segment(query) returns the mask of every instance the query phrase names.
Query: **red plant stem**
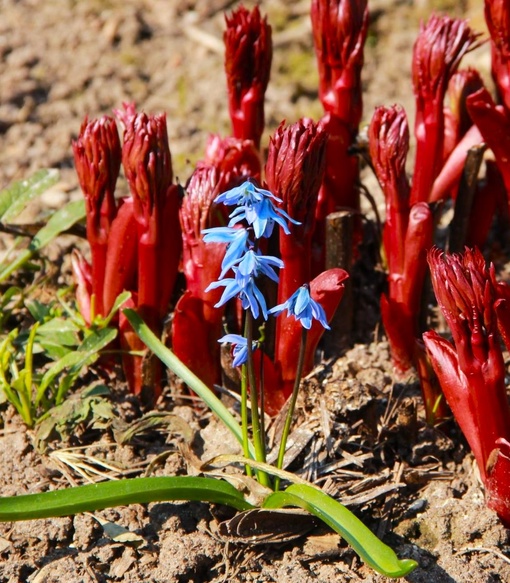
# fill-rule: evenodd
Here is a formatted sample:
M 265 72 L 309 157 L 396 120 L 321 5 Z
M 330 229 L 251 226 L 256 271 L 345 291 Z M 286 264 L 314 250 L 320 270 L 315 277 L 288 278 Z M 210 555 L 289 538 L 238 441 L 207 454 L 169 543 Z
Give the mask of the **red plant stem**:
M 506 188 L 510 206 L 510 158 L 509 154 L 510 150 L 510 118 L 502 108 L 496 106 L 487 90 L 484 88 L 468 97 L 467 102 L 468 110 L 475 124 L 477 125 L 484 140 L 495 155 L 496 163 L 501 174 Z
M 466 21 L 433 15 L 426 24 L 421 27 L 419 35 L 413 49 L 413 62 L 412 66 L 413 86 L 416 102 L 415 134 L 417 142 L 416 160 L 411 193 L 411 204 L 429 201 L 433 183 L 440 171 L 442 165 L 444 152 L 444 115 L 443 104 L 449 81 L 457 69 L 462 58 L 465 54 L 476 47 L 478 35 L 472 32 Z
M 227 27 L 224 35 L 225 49 L 225 65 L 229 103 L 229 108 L 234 137 L 245 140 L 252 140 L 258 150 L 264 127 L 264 97 L 269 79 L 272 59 L 272 51 L 271 28 L 267 22 L 267 18 L 262 18 L 258 5 L 251 12 L 241 5 L 225 18 Z
M 362 116 L 361 72 L 364 58 L 363 51 L 368 28 L 368 6 L 366 0 L 313 0 L 311 10 L 312 28 L 319 72 L 319 96 L 325 112 L 321 124 L 329 136 L 326 149 L 326 171 L 316 211 L 317 223 L 317 231 L 315 239 L 319 248 L 324 246 L 324 218 L 331 212 L 348 209 L 359 210 L 359 191 L 357 183 L 359 179 L 359 163 L 357 157 L 349 154 L 348 149 L 354 142 Z
M 482 143 L 483 139 L 479 129 L 474 124 L 466 133 L 453 150 L 444 164 L 438 176 L 434 181 L 429 199 L 430 202 L 435 202 L 448 198 L 450 193 L 456 194 L 456 186 L 459 182 L 462 174 L 469 149 Z
M 133 201 L 131 197 L 122 201 L 116 217 L 111 226 L 108 241 L 107 260 L 105 268 L 103 303 L 106 315 L 110 312 L 118 295 L 125 290 L 136 291 L 137 249 L 137 223 L 133 213 Z
M 492 75 L 494 80 L 500 97 L 507 113 L 510 113 L 510 8 L 506 0 L 485 0 L 485 18 L 490 34 L 492 64 Z

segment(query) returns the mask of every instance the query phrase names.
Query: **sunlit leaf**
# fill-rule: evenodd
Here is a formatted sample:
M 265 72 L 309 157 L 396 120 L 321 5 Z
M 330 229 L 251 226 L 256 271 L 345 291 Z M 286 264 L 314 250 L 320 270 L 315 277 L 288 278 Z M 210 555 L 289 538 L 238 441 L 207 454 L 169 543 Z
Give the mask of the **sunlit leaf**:
M 25 264 L 35 253 L 39 251 L 60 234 L 85 217 L 85 204 L 84 200 L 70 201 L 62 208 L 52 215 L 45 226 L 41 228 L 31 241 L 27 249 L 21 251 L 17 257 L 0 271 L 0 282 L 5 280 L 15 271 Z
M 253 508 L 234 487 L 224 481 L 203 477 L 175 476 L 177 477 L 161 477 L 135 478 L 87 485 L 42 493 L 0 498 L 0 521 L 15 521 L 71 515 L 83 512 L 91 512 L 107 508 L 137 503 L 146 503 L 160 501 L 197 501 L 224 504 L 239 510 L 246 510 Z
M 13 221 L 24 209 L 30 201 L 45 192 L 59 180 L 59 172 L 55 169 L 44 169 L 38 171 L 33 175 L 30 178 L 14 182 L 8 187 L 0 192 L 0 221 L 7 223 Z
M 361 558 L 365 562 L 376 571 L 388 577 L 401 577 L 407 575 L 416 568 L 417 564 L 414 560 L 408 559 L 400 560 L 392 549 L 375 536 L 361 521 L 344 506 L 323 492 L 309 485 L 299 484 L 293 484 L 284 491 L 275 492 L 269 496 L 264 503 L 264 508 L 282 508 L 291 506 L 303 508 L 320 519 L 343 537 Z

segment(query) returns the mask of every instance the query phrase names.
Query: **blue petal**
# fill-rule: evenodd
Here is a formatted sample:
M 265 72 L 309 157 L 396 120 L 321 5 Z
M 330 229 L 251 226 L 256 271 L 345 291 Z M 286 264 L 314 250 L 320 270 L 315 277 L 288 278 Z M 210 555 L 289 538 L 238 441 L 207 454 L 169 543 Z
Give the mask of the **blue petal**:
M 247 339 L 244 337 L 240 335 L 236 334 L 227 334 L 217 340 L 220 343 L 228 343 L 240 345 L 247 345 Z

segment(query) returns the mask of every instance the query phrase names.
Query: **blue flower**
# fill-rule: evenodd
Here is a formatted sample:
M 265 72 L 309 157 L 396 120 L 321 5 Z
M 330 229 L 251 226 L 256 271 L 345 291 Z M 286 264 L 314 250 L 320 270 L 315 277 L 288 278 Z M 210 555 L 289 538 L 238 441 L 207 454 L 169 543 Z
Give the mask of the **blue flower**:
M 245 181 L 243 184 L 219 195 L 214 201 L 216 203 L 222 203 L 228 206 L 235 205 L 252 205 L 261 201 L 265 198 L 271 198 L 281 203 L 281 199 L 278 198 L 269 191 L 258 187 L 251 181 Z
M 231 227 L 244 219 L 253 229 L 257 239 L 264 237 L 269 238 L 272 234 L 275 223 L 279 224 L 287 235 L 291 233 L 286 222 L 289 221 L 295 224 L 301 224 L 293 219 L 283 210 L 274 206 L 273 202 L 268 198 L 264 198 L 256 203 L 251 202 L 237 207 L 230 215 L 230 219 L 229 226 Z
M 205 229 L 202 232 L 204 235 L 203 239 L 205 243 L 213 242 L 220 243 L 227 243 L 228 245 L 226 252 L 221 265 L 222 271 L 220 275 L 220 279 L 224 277 L 227 272 L 242 259 L 244 255 L 252 244 L 249 238 L 249 234 L 247 230 L 243 228 L 221 227 Z
M 258 277 L 259 275 L 264 274 L 275 282 L 279 282 L 279 277 L 274 270 L 273 266 L 280 268 L 284 267 L 283 261 L 277 257 L 262 255 L 252 250 L 248 250 L 237 266 L 239 278 L 246 278 L 245 279 Z
M 287 301 L 269 310 L 270 314 L 277 315 L 287 309 L 289 317 L 291 314 L 300 322 L 305 329 L 310 329 L 312 324 L 313 319 L 319 320 L 323 327 L 329 330 L 330 328 L 328 324 L 325 312 L 322 306 L 311 297 L 310 292 L 309 285 L 305 284 L 298 289 Z
M 261 312 L 265 320 L 267 317 L 267 307 L 265 299 L 262 293 L 258 288 L 253 277 L 247 277 L 240 273 L 238 268 L 234 266 L 233 270 L 235 274 L 235 278 L 226 278 L 219 281 L 213 282 L 206 288 L 206 292 L 219 287 L 225 287 L 223 294 L 215 307 L 219 307 L 223 305 L 232 298 L 237 296 L 240 298 L 243 309 L 251 309 L 254 318 L 257 318 Z
M 241 335 L 233 334 L 227 334 L 217 341 L 221 343 L 224 342 L 231 343 L 233 347 L 233 366 L 240 366 L 246 363 L 248 356 L 248 352 L 247 339 Z M 255 340 L 252 343 L 252 349 L 253 351 L 257 348 L 258 344 Z

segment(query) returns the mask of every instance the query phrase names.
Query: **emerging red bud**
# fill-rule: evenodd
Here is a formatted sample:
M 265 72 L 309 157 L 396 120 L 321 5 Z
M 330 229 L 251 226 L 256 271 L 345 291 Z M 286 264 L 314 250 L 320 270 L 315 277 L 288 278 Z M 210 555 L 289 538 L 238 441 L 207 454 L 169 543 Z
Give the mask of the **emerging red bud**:
M 87 215 L 87 238 L 91 246 L 92 264 L 92 293 L 95 297 L 95 314 L 103 315 L 103 297 L 104 276 L 106 261 L 106 249 L 111 225 L 116 215 L 117 210 L 114 195 L 115 188 L 120 168 L 121 152 L 120 142 L 115 121 L 107 115 L 100 119 L 91 121 L 85 120 L 81 127 L 78 139 L 72 143 L 76 169 L 85 200 Z
M 282 122 L 271 139 L 265 171 L 266 180 L 269 190 L 283 201 L 279 204 L 290 217 L 300 222 L 299 226 L 289 223 L 290 235 L 280 234 L 280 249 L 281 257 L 285 264 L 285 269 L 281 271 L 278 295 L 278 303 L 283 303 L 302 285 L 311 280 L 312 237 L 315 220 L 315 210 L 325 165 L 325 152 L 327 136 L 320 126 L 309 119 L 303 119 L 287 127 Z
M 86 118 L 81 127 L 79 137 L 72 145 L 74 154 L 76 169 L 85 200 L 87 213 L 87 226 L 90 231 L 90 235 L 100 239 L 106 239 L 110 224 L 116 213 L 116 209 L 114 197 L 115 188 L 120 169 L 121 155 L 121 149 L 119 137 L 115 121 L 110 117 L 105 117 L 89 122 Z
M 260 180 L 261 166 L 259 154 L 251 140 L 243 140 L 232 137 L 222 138 L 217 135 L 210 135 L 207 144 L 205 158 L 203 162 L 198 165 L 213 166 L 217 168 L 219 181 L 218 188 L 220 194 L 242 183 L 245 179 L 250 177 L 256 180 Z
M 151 222 L 155 220 L 154 213 L 161 212 L 161 207 L 165 200 L 173 178 L 171 158 L 168 142 L 166 119 L 164 114 L 149 116 L 144 113 L 140 113 L 134 116 L 125 117 L 124 122 L 126 126 L 122 151 L 122 161 L 126 177 L 133 197 L 135 217 L 145 231 L 149 230 L 155 235 L 154 226 L 149 226 Z
M 343 209 L 350 209 L 358 213 L 360 204 L 358 183 L 359 179 L 359 160 L 348 151 L 355 141 L 362 115 L 362 93 L 361 72 L 363 64 L 363 50 L 368 28 L 368 0 L 313 0 L 311 11 L 312 28 L 319 72 L 319 94 L 325 113 L 321 122 L 329 137 L 327 142 L 325 175 L 319 196 L 316 214 L 318 222 L 314 238 L 319 257 L 316 271 L 320 272 L 323 268 L 325 256 L 325 235 L 324 222 L 327 214 Z M 361 224 L 357 225 L 355 239 L 360 239 Z
M 383 237 L 384 246 L 390 274 L 403 272 L 405 252 L 404 240 L 407 228 L 409 212 L 409 197 L 410 189 L 405 170 L 406 159 L 409 148 L 409 132 L 407 118 L 404 110 L 397 105 L 389 108 L 381 107 L 376 108 L 370 124 L 368 133 L 370 154 L 375 173 L 385 196 L 386 204 L 386 218 Z
M 445 256 L 437 249 L 432 249 L 428 258 L 431 270 L 432 282 L 438 303 L 451 330 L 455 346 L 455 350 L 444 340 L 439 341 L 436 334 L 429 332 L 423 336 L 447 400 L 471 447 L 479 465 L 482 476 L 485 482 L 487 463 L 499 437 L 510 438 L 510 411 L 506 395 L 505 380 L 505 368 L 499 343 L 497 319 L 494 307 L 496 296 L 494 285 L 493 267 L 487 268 L 483 256 L 479 251 L 466 249 L 465 254 Z M 449 365 L 442 361 L 441 350 L 449 360 Z M 444 353 L 445 343 L 448 347 L 448 353 Z
M 416 110 L 415 133 L 417 141 L 416 161 L 412 187 L 411 199 L 413 203 L 430 200 L 430 194 L 433 183 L 440 171 L 443 162 L 444 142 L 444 118 L 443 103 L 450 79 L 457 69 L 463 56 L 478 46 L 477 40 L 479 35 L 471 30 L 466 21 L 443 16 L 433 15 L 426 24 L 421 26 L 418 38 L 414 45 L 412 71 L 414 92 L 416 99 Z
M 368 0 L 313 0 L 311 10 L 312 27 L 320 77 L 319 95 L 325 111 L 332 114 L 355 131 L 360 123 L 362 112 L 361 87 L 361 71 L 363 64 L 363 50 L 368 27 Z
M 257 5 L 251 12 L 241 5 L 230 16 L 226 16 L 226 30 L 224 34 L 225 50 L 225 68 L 226 72 L 230 114 L 233 128 L 233 133 L 236 138 L 253 140 L 255 146 L 259 148 L 260 140 L 264 127 L 264 96 L 269 80 L 272 56 L 271 28 L 267 22 L 266 18 L 262 18 Z

